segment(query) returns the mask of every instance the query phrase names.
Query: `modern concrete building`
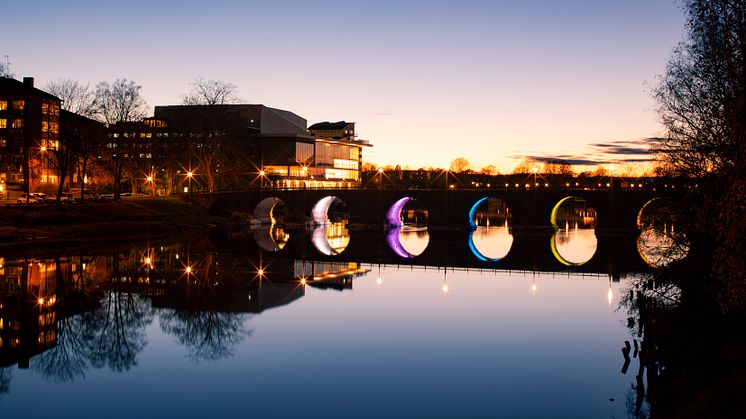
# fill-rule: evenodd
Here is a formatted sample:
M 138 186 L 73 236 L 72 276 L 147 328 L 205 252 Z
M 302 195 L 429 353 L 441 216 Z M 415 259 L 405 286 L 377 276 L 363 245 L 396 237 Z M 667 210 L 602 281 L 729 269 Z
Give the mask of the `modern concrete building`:
M 235 165 L 237 159 L 245 159 L 248 163 L 242 172 L 255 175 L 250 181 L 254 186 L 284 188 L 308 188 L 357 187 L 361 185 L 362 148 L 370 145 L 366 142 L 357 140 L 354 134 L 354 123 L 343 123 L 342 131 L 335 129 L 317 131 L 307 128 L 307 120 L 294 113 L 258 104 L 232 104 L 228 105 L 196 105 L 156 106 L 154 114 L 156 120 L 163 120 L 170 124 L 172 148 L 191 148 L 191 161 L 185 162 L 184 166 L 197 167 L 199 172 L 219 173 L 230 168 L 219 169 L 217 160 L 208 161 L 208 156 L 200 160 L 199 156 L 209 150 L 216 152 L 217 147 L 231 147 L 237 152 L 232 155 L 231 165 Z M 208 164 L 214 165 L 207 169 Z

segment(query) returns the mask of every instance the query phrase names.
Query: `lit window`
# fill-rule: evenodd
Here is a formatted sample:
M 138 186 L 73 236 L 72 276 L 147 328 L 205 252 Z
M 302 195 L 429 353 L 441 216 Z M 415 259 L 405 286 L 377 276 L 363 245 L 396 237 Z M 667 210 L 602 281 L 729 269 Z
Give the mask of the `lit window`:
M 25 101 L 23 100 L 17 100 L 12 102 L 12 108 L 15 110 L 24 110 L 25 108 Z
M 13 119 L 12 122 L 12 128 L 17 129 L 23 128 L 24 124 L 24 120 L 22 119 Z
M 7 127 L 7 119 L 0 119 L 0 129 L 8 128 Z
M 0 101 L 0 110 L 7 110 L 8 102 L 6 101 Z

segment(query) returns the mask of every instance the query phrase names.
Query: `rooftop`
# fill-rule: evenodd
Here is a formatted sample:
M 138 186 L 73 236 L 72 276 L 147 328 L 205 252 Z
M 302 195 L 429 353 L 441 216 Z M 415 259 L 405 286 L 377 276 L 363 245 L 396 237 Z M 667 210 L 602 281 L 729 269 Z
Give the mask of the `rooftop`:
M 347 125 L 354 123 L 352 122 L 343 121 L 333 122 L 326 121 L 322 122 L 316 123 L 307 128 L 310 130 L 341 130 L 347 127 Z
M 24 78 L 24 81 L 20 81 L 12 78 L 0 77 L 0 92 L 5 95 L 28 95 L 42 97 L 46 99 L 56 100 L 59 101 L 60 99 L 42 90 L 33 87 L 33 78 L 29 77 Z

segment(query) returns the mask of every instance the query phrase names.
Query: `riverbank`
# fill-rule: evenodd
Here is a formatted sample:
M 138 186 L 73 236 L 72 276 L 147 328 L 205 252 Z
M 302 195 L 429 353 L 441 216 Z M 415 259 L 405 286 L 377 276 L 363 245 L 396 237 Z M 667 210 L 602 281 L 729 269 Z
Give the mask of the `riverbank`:
M 179 196 L 167 197 L 128 198 L 118 201 L 98 202 L 57 205 L 53 204 L 8 206 L 0 208 L 0 248 L 19 250 L 58 244 L 71 244 L 98 241 L 114 241 L 143 236 L 163 237 L 198 230 L 206 230 L 228 222 L 227 218 L 212 216 L 204 208 L 187 204 Z

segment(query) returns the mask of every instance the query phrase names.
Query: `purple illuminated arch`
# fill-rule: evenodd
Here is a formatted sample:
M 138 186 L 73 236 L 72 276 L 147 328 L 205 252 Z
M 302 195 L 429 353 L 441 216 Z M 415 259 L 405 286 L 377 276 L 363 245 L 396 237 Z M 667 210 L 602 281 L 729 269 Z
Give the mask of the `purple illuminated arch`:
M 400 227 L 404 224 L 401 219 L 401 212 L 403 208 L 412 198 L 410 197 L 405 197 L 396 201 L 389 209 L 386 217 L 388 222 L 391 226 Z
M 387 244 L 388 244 L 392 251 L 402 258 L 411 258 L 414 256 L 406 251 L 402 245 L 399 239 L 399 234 L 401 230 L 401 226 L 395 227 L 389 230 L 386 237 Z

